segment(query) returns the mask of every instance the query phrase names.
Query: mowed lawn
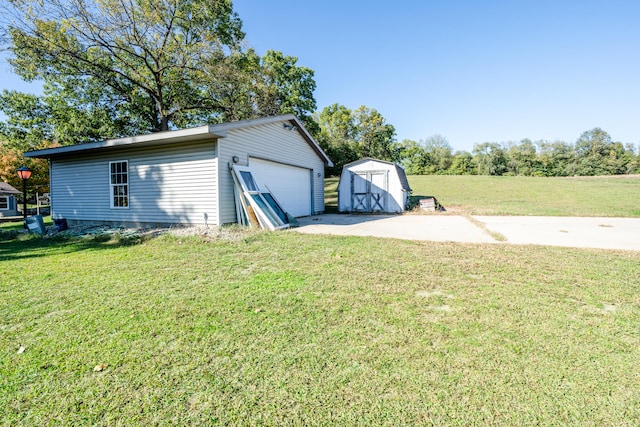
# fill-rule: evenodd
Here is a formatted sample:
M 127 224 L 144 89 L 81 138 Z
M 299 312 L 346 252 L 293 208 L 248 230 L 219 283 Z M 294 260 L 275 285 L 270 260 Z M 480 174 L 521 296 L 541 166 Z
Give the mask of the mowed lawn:
M 450 212 L 483 215 L 525 215 L 548 216 L 573 216 L 640 217 L 640 175 L 628 175 L 593 177 L 568 177 L 564 178 L 479 176 L 461 176 L 430 175 L 426 176 L 410 176 L 409 181 L 412 188 L 414 197 L 433 196 Z
M 232 227 L 220 237 L 91 238 L 47 239 L 0 234 L 0 426 L 56 425 L 360 425 L 636 426 L 640 419 L 640 253 L 525 246 L 413 242 L 388 239 L 303 235 L 294 231 L 256 232 Z

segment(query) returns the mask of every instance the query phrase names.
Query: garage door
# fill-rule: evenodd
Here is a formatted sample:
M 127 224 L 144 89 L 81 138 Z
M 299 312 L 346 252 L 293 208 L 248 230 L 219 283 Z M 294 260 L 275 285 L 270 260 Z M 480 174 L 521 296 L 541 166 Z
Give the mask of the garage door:
M 296 217 L 311 215 L 311 201 L 312 197 L 311 182 L 311 175 L 309 169 L 292 166 L 254 158 L 249 158 L 249 165 L 260 186 L 266 186 L 275 196 L 279 202 L 288 213 Z

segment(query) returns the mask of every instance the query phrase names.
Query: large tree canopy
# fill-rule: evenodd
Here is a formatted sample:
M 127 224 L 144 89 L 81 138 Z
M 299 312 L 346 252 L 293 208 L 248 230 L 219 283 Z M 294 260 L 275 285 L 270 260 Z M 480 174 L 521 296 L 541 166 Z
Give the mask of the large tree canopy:
M 202 97 L 203 64 L 222 60 L 231 52 L 237 50 L 244 35 L 241 30 L 241 22 L 228 0 L 104 0 L 100 1 L 78 0 L 49 0 L 45 2 L 24 0 L 12 2 L 13 8 L 8 11 L 5 19 L 9 18 L 8 31 L 12 44 L 10 48 L 14 56 L 10 61 L 17 73 L 26 79 L 43 79 L 54 82 L 64 89 L 82 79 L 90 89 L 98 88 L 112 94 L 111 102 L 125 104 L 127 110 L 138 109 L 145 115 L 142 119 L 148 130 L 168 130 L 171 123 L 179 123 L 183 117 L 194 111 L 219 112 L 221 108 L 213 98 Z
M 45 81 L 45 94 L 40 101 L 40 111 L 47 111 L 47 124 L 54 129 L 44 137 L 61 143 L 86 142 L 96 139 L 165 130 L 199 124 L 251 118 L 260 116 L 293 112 L 306 122 L 315 108 L 313 70 L 296 65 L 297 59 L 271 50 L 261 59 L 252 49 L 244 51 L 242 25 L 229 0 L 48 0 L 15 0 L 2 7 L 2 25 L 13 56 L 10 60 L 15 72 L 27 80 L 39 79 Z M 24 109 L 2 110 L 14 122 L 24 121 Z M 15 101 L 23 94 L 4 92 L 0 103 L 17 105 Z
M 311 119 L 311 114 L 317 108 L 313 94 L 316 87 L 313 70 L 297 65 L 297 58 L 283 55 L 280 51 L 268 50 L 262 58 L 258 57 L 251 48 L 245 53 L 232 55 L 226 63 L 216 65 L 206 75 L 211 88 L 207 95 L 215 99 L 225 108 L 221 118 L 225 121 L 243 119 L 259 116 L 268 116 L 291 113 L 296 114 L 305 124 L 309 130 L 316 131 L 317 124 Z
M 334 163 L 334 167 L 328 170 L 328 174 L 340 174 L 343 165 L 363 157 L 371 157 L 391 161 L 399 161 L 401 148 L 395 139 L 395 128 L 376 110 L 362 106 L 353 111 L 340 104 L 332 104 L 315 115 L 315 119 L 318 123 L 319 130 L 316 136 L 320 144 L 327 153 Z
M 595 128 L 591 130 L 583 132 L 576 142 L 575 147 L 577 162 L 577 173 L 580 175 L 598 175 L 621 174 L 627 172 L 627 166 L 629 159 L 625 154 L 625 149 L 622 143 L 618 142 L 613 142 L 609 134 L 600 128 Z

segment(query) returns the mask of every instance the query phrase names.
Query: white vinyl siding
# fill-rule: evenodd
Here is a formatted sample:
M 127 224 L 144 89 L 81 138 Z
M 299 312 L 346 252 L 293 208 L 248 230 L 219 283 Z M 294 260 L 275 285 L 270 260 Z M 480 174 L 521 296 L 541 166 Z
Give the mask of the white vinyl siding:
M 71 220 L 102 221 L 116 221 L 136 223 L 173 224 L 216 224 L 217 214 L 217 164 L 215 139 L 204 142 L 144 148 L 106 154 L 98 154 L 77 159 L 51 160 L 51 193 L 52 213 L 55 218 L 61 217 Z M 105 172 L 110 170 L 109 162 L 121 162 L 124 157 L 128 163 L 128 197 L 129 209 L 111 209 L 111 183 L 105 179 Z
M 403 186 L 395 165 L 389 162 L 372 159 L 364 159 L 347 165 L 343 168 L 338 188 L 338 206 L 339 212 L 380 212 L 399 213 L 404 211 L 409 194 L 407 191 L 403 190 Z
M 66 218 L 71 221 L 84 221 L 151 224 L 204 224 L 219 225 L 236 222 L 234 184 L 228 167 L 234 157 L 239 165 L 248 165 L 250 158 L 282 166 L 282 170 L 304 170 L 309 187 L 304 192 L 304 204 L 310 208 L 302 214 L 324 212 L 324 168 L 326 159 L 317 145 L 307 134 L 282 125 L 295 121 L 294 115 L 216 125 L 183 132 L 173 138 L 171 132 L 155 139 L 150 135 L 107 141 L 100 144 L 43 150 L 32 157 L 50 155 L 51 209 L 54 218 Z M 127 162 L 127 187 L 115 192 L 110 177 L 110 162 Z M 122 200 L 114 208 L 113 194 L 122 195 Z
M 283 121 L 230 130 L 226 138 L 221 138 L 219 142 L 220 220 L 221 224 L 236 222 L 236 215 L 233 191 L 233 181 L 228 166 L 232 161 L 233 156 L 238 156 L 240 165 L 248 165 L 250 157 L 306 169 L 310 172 L 313 185 L 311 189 L 312 195 L 312 213 L 320 213 L 324 211 L 324 162 L 304 139 L 299 132 L 284 128 Z

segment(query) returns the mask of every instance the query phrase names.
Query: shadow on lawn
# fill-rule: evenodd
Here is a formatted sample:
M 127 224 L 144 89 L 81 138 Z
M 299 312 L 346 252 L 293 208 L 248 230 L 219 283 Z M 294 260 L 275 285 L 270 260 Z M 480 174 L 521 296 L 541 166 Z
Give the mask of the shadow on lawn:
M 72 236 L 67 236 L 45 237 L 33 235 L 17 235 L 7 232 L 0 232 L 0 261 L 8 261 L 42 257 L 51 254 L 66 254 L 80 251 L 91 250 L 99 250 L 112 249 L 139 243 L 146 239 L 139 237 L 125 237 L 114 235 L 100 235 L 80 237 Z

